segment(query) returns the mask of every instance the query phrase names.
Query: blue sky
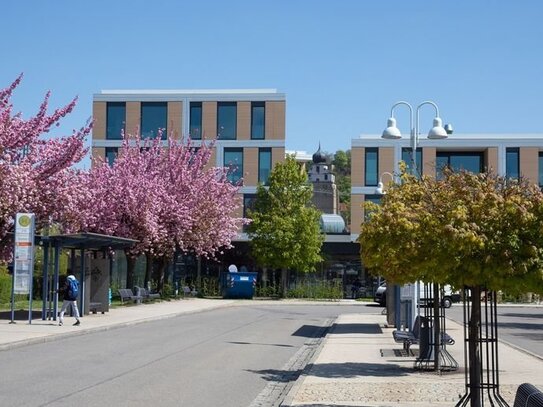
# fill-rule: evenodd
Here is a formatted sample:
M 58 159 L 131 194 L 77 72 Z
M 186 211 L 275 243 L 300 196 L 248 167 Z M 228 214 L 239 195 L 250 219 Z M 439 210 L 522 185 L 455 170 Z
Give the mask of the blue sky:
M 331 152 L 350 148 L 350 141 L 361 133 L 379 133 L 384 129 L 392 104 L 404 99 L 415 105 L 427 99 L 435 101 L 439 106 L 444 123 L 452 123 L 457 133 L 510 133 L 543 132 L 540 116 L 543 85 L 543 54 L 541 50 L 543 35 L 543 1 L 405 1 L 232 0 L 224 1 L 143 1 L 139 0 L 45 1 L 8 0 L 2 3 L 4 42 L 0 68 L 0 86 L 5 87 L 22 71 L 25 78 L 14 99 L 16 109 L 27 116 L 36 111 L 45 91 L 52 90 L 52 106 L 64 104 L 78 94 L 79 102 L 75 112 L 64 121 L 60 131 L 66 134 L 73 128 L 80 127 L 91 114 L 92 94 L 104 89 L 276 88 L 287 96 L 287 148 L 314 152 L 320 141 L 324 150 Z M 430 128 L 433 110 L 424 108 L 421 115 L 421 129 Z M 397 115 L 399 128 L 408 133 L 408 114 L 400 109 Z

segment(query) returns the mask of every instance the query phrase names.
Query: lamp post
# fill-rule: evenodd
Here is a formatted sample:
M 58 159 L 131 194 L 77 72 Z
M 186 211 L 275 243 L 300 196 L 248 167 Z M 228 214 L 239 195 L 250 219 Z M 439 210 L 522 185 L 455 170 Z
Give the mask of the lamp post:
M 408 107 L 410 114 L 410 134 L 411 156 L 411 161 L 410 172 L 415 175 L 418 174 L 417 165 L 418 165 L 416 156 L 419 138 L 420 129 L 419 122 L 420 117 L 419 113 L 421 108 L 426 105 L 430 105 L 434 107 L 435 111 L 435 116 L 433 120 L 433 126 L 428 133 L 427 138 L 433 140 L 446 139 L 452 132 L 452 126 L 448 124 L 445 128 L 442 125 L 442 121 L 439 115 L 439 109 L 436 103 L 432 101 L 424 101 L 418 105 L 415 111 L 409 102 L 403 101 L 399 101 L 392 105 L 390 118 L 387 121 L 387 127 L 382 134 L 382 138 L 386 139 L 397 140 L 402 138 L 401 132 L 396 125 L 396 120 L 394 117 L 394 111 L 396 107 L 402 105 Z M 419 283 L 415 282 L 413 288 L 411 314 L 410 327 L 416 318 L 419 290 Z M 394 295 L 394 299 L 397 329 L 400 329 L 400 290 L 396 289 Z M 384 194 L 383 183 L 379 182 L 378 186 L 375 192 L 377 194 Z M 383 173 L 383 175 L 391 173 Z M 414 118 L 414 111 L 415 113 L 415 121 Z

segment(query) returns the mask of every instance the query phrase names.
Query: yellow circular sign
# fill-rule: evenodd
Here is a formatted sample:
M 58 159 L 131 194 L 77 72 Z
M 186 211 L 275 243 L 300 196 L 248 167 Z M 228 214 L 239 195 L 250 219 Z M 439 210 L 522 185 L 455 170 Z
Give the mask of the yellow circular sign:
M 23 227 L 27 227 L 29 226 L 31 222 L 31 218 L 30 217 L 26 215 L 21 215 L 19 219 L 19 225 Z

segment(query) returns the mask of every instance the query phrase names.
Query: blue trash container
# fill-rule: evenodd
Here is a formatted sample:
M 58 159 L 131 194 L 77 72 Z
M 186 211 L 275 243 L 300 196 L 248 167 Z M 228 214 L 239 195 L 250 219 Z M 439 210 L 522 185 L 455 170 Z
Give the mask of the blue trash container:
M 223 272 L 220 279 L 221 293 L 223 298 L 242 298 L 251 299 L 253 298 L 257 279 L 257 272 Z

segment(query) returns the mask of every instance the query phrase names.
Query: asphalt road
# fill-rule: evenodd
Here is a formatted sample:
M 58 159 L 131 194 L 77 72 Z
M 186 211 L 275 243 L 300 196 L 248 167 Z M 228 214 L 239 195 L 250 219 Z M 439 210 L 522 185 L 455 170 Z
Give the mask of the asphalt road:
M 536 355 L 543 359 L 543 307 L 527 306 L 509 306 L 499 305 L 497 309 L 498 333 L 499 339 Z M 463 319 L 463 309 L 461 304 L 455 304 L 452 308 L 446 310 L 446 316 L 458 322 L 462 323 Z
M 271 405 L 284 389 L 296 379 L 311 353 L 311 347 L 323 334 L 327 326 L 341 313 L 361 312 L 380 313 L 381 308 L 360 304 L 353 305 L 303 305 L 239 306 L 194 314 L 74 337 L 68 337 L 57 341 L 19 348 L 0 353 L 0 364 L 3 376 L 0 381 L 0 406 L 192 406 L 213 406 L 232 407 L 249 406 L 256 399 L 262 405 Z

